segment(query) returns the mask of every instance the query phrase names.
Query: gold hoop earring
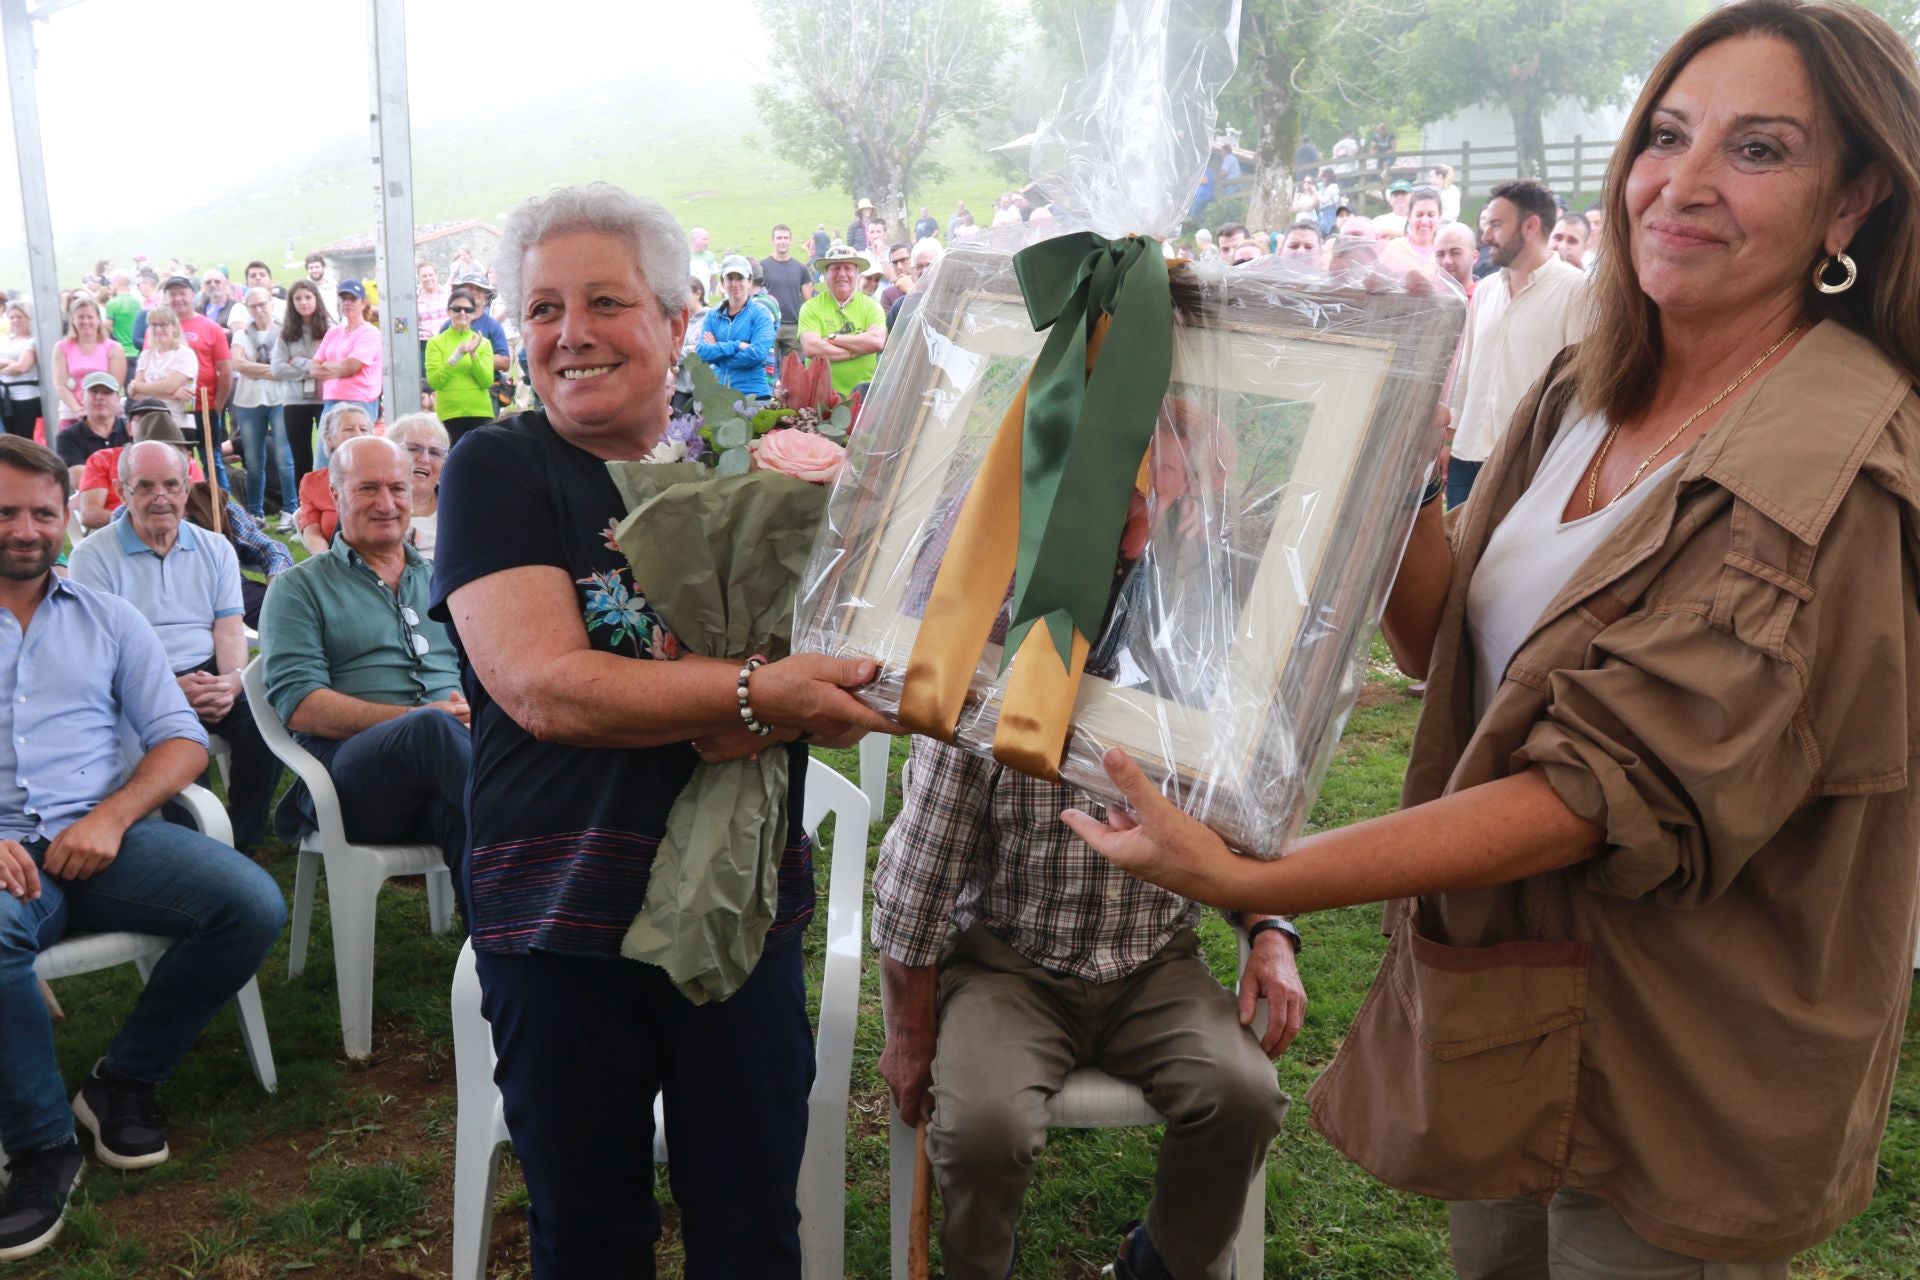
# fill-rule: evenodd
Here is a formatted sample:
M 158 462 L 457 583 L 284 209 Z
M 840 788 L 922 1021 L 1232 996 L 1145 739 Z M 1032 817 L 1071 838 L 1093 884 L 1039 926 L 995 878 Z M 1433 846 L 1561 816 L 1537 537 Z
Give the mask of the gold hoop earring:
M 1847 253 L 1842 253 L 1824 258 L 1816 267 L 1813 274 L 1813 284 L 1819 292 L 1829 295 L 1843 293 L 1852 287 L 1856 281 L 1858 273 L 1856 264 Z M 1844 279 L 1836 283 L 1830 283 L 1825 279 L 1828 266 L 1836 262 L 1845 272 Z

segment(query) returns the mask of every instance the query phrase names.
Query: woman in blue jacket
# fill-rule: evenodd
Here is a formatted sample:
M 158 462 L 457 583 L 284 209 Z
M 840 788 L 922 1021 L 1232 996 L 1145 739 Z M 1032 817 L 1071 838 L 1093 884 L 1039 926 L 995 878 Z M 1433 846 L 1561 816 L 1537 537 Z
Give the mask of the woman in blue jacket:
M 764 398 L 772 396 L 766 371 L 775 343 L 777 326 L 768 310 L 752 302 L 751 264 L 741 255 L 728 255 L 721 264 L 725 301 L 706 312 L 695 353 L 712 368 L 718 381 L 731 390 Z

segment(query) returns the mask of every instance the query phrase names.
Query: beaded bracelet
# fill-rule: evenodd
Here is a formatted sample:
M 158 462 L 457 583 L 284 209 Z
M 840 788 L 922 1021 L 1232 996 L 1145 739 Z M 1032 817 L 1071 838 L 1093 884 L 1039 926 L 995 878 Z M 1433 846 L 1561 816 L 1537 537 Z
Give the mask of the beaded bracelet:
M 736 692 L 739 714 L 746 728 L 757 735 L 766 736 L 773 732 L 772 728 L 757 721 L 749 704 L 749 679 L 754 672 L 768 663 L 763 655 L 753 655 L 746 660 L 738 675 Z

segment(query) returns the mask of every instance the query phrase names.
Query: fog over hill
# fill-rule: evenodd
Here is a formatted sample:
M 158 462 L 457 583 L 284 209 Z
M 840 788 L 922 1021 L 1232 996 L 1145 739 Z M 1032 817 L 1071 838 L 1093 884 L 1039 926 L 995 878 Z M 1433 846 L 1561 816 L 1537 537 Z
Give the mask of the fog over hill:
M 55 242 L 63 281 L 73 279 L 103 256 L 125 266 L 134 252 L 237 267 L 256 256 L 279 268 L 317 245 L 374 231 L 375 213 L 369 102 L 370 56 L 365 2 L 330 5 L 324 27 L 305 5 L 204 0 L 86 0 L 37 24 L 40 98 Z M 766 73 L 752 33 L 726 28 L 732 81 L 713 75 L 718 33 L 708 20 L 664 6 L 544 0 L 537 12 L 499 0 L 410 0 L 408 41 L 417 222 L 499 217 L 518 200 L 557 184 L 604 177 L 663 199 L 684 222 L 709 222 L 717 243 L 764 244 L 766 210 L 795 223 L 844 223 L 843 194 L 815 191 L 803 173 L 762 146 L 748 86 Z M 25 285 L 25 261 L 9 105 L 0 104 L 0 283 Z M 162 62 L 140 50 L 183 51 L 183 62 Z

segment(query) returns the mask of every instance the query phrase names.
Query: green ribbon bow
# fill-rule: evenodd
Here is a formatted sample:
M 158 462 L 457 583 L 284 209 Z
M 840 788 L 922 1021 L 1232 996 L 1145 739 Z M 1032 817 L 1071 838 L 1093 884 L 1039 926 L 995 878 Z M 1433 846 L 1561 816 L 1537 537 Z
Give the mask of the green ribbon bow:
M 1018 252 L 1012 261 L 1034 329 L 1050 331 L 1029 376 L 1023 434 L 1020 525 L 1011 620 L 1002 662 L 1011 660 L 1033 623 L 1044 621 L 1066 667 L 1075 630 L 1092 642 L 1105 615 L 1130 494 L 1153 433 L 1170 380 L 1172 359 L 1172 310 L 1169 281 L 1158 241 L 1145 236 L 1113 240 L 1082 231 L 1044 241 Z M 1112 317 L 1095 365 L 1086 369 L 1087 342 L 1101 314 Z

